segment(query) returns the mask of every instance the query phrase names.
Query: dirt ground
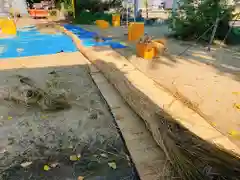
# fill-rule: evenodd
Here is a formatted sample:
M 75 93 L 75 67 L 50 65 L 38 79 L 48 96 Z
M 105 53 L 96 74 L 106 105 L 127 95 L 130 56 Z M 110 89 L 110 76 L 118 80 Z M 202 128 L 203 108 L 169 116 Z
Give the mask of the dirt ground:
M 128 29 L 122 27 L 116 28 L 111 28 L 104 30 L 100 30 L 94 26 L 81 26 L 89 30 L 98 32 L 102 35 L 112 37 L 114 40 L 122 42 L 128 45 L 128 47 L 124 49 L 117 49 L 116 51 L 120 53 L 135 65 L 139 69 L 184 102 L 188 106 L 205 118 L 210 124 L 223 134 L 227 136 L 240 147 L 240 104 L 240 86 L 239 82 L 240 78 L 240 65 L 239 46 L 232 47 L 228 47 L 216 45 L 212 46 L 211 52 L 206 51 L 206 47 L 188 42 L 183 42 L 171 39 L 169 39 L 167 44 L 168 52 L 162 56 L 151 61 L 145 60 L 136 56 L 135 42 L 128 42 L 126 34 Z M 146 26 L 145 32 L 157 39 L 163 37 L 168 34 L 168 30 L 167 26 L 163 25 L 154 27 Z M 181 53 L 189 47 L 190 45 L 191 47 L 186 53 L 179 55 Z M 189 123 L 194 124 L 194 119 Z
M 35 19 L 27 17 L 21 17 L 23 18 L 19 18 L 15 19 L 16 24 L 17 28 L 22 28 L 28 26 L 43 24 L 49 22 L 49 20 L 47 19 Z
M 108 107 L 90 76 L 87 64 L 84 57 L 78 52 L 73 53 L 60 53 L 55 55 L 31 57 L 8 59 L 2 59 L 0 62 L 0 168 L 0 179 L 15 180 L 36 179 L 63 180 L 70 179 L 74 180 L 78 178 L 84 177 L 84 179 L 138 179 L 123 142 Z M 59 110 L 46 110 L 38 103 L 26 103 L 25 98 L 27 92 L 21 78 L 30 79 L 34 82 L 34 88 L 42 92 L 53 92 L 58 95 L 64 94 L 65 98 L 64 101 L 70 105 L 68 108 Z M 54 106 L 55 104 L 47 96 L 43 98 L 44 106 Z M 30 21 L 33 23 L 25 22 L 21 25 L 34 25 L 35 21 Z M 19 97 L 22 101 L 17 100 Z

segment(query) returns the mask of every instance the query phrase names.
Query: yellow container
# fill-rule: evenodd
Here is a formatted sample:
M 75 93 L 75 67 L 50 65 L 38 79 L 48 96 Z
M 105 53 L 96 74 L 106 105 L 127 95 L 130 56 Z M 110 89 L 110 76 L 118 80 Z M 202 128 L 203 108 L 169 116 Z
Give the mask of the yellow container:
M 116 27 L 120 26 L 120 20 L 121 22 L 120 18 L 121 20 L 120 15 L 121 14 L 113 14 L 112 17 L 112 24 L 115 28 Z
M 6 17 L 7 18 L 0 18 L 0 34 L 9 35 L 15 35 L 17 34 L 17 30 L 16 25 L 13 19 L 10 19 Z
M 96 24 L 99 28 L 104 29 L 105 29 L 109 27 L 109 23 L 107 21 L 103 20 L 96 20 Z
M 113 14 L 112 17 L 112 21 L 120 21 L 120 14 Z
M 120 21 L 112 21 L 112 26 L 117 27 L 121 26 L 120 25 Z
M 152 60 L 156 55 L 156 49 L 152 46 L 151 42 L 150 44 L 138 43 L 137 42 L 136 48 L 137 56 L 141 57 L 148 60 Z
M 130 23 L 128 27 L 128 40 L 131 41 L 139 40 L 144 34 L 144 23 L 140 23 L 132 22 L 134 23 Z

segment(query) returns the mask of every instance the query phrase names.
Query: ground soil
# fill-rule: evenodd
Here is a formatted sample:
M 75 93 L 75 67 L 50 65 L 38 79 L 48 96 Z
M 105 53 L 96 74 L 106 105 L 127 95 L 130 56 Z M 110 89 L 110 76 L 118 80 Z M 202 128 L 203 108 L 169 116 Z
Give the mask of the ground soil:
M 81 175 L 87 179 L 138 179 L 121 137 L 108 107 L 90 76 L 87 63 L 81 53 L 77 52 L 75 53 L 60 53 L 55 55 L 8 59 L 1 59 L 0 64 L 0 125 L 0 179 L 12 180 L 39 179 L 59 180 L 76 179 Z M 71 108 L 57 111 L 44 111 L 37 105 L 30 105 L 23 102 L 17 102 L 5 97 L 16 95 L 23 95 L 15 90 L 20 89 L 23 85 L 19 80 L 18 75 L 30 78 L 34 81 L 37 87 L 46 90 L 47 86 L 46 82 L 50 82 L 56 85 L 58 93 L 63 91 Z M 31 22 L 22 22 L 21 27 L 27 25 L 36 25 L 35 20 L 30 20 Z M 45 164 L 49 166 L 49 170 L 44 169 Z M 77 160 L 71 156 L 78 156 Z

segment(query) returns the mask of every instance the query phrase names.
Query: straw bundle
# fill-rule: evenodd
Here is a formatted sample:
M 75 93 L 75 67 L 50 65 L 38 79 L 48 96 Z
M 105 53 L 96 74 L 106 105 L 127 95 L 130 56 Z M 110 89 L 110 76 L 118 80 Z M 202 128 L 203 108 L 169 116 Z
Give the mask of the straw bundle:
M 17 79 L 18 77 L 21 85 L 17 86 L 11 88 L 10 91 L 8 98 L 4 98 L 7 100 L 11 100 L 16 102 L 20 104 L 24 104 L 29 107 L 32 106 L 38 106 L 43 110 L 52 111 L 56 110 L 60 110 L 70 108 L 70 105 L 67 100 L 65 91 L 61 89 L 54 88 L 54 82 L 51 86 L 50 82 L 47 83 L 47 88 L 45 89 L 39 88 L 33 80 L 28 77 L 26 77 L 18 75 Z
M 172 119 L 158 114 L 157 116 L 160 118 L 161 122 L 159 126 L 159 130 L 161 135 L 162 146 L 164 146 L 165 152 L 172 164 L 176 172 L 180 175 L 181 179 L 188 180 L 235 180 L 240 179 L 240 159 L 234 153 L 228 152 L 209 143 L 201 139 L 195 135 L 190 132 L 182 126 Z

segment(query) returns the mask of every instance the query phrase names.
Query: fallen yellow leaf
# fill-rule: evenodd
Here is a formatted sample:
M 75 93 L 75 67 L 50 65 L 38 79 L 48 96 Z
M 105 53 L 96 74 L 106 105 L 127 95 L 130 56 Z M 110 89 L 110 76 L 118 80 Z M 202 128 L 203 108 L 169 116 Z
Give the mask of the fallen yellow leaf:
M 117 167 L 115 162 L 110 162 L 108 163 L 109 167 L 111 167 L 112 169 L 116 169 Z
M 49 171 L 51 169 L 48 165 L 44 165 L 44 168 L 42 168 L 46 171 Z
M 236 138 L 240 137 L 240 131 L 233 130 L 228 133 L 233 137 L 238 137 Z
M 10 116 L 8 116 L 8 120 L 12 120 L 12 117 Z
M 240 110 L 240 104 L 234 103 L 234 106 L 235 108 Z
M 240 92 L 232 92 L 232 94 L 236 95 L 240 95 Z
M 84 177 L 83 176 L 79 176 L 78 179 L 79 180 L 84 180 Z
M 81 156 L 80 154 L 76 155 L 71 155 L 70 157 L 70 161 L 76 161 L 80 160 Z
M 209 123 L 213 126 L 216 126 L 216 123 L 215 122 L 211 122 Z

